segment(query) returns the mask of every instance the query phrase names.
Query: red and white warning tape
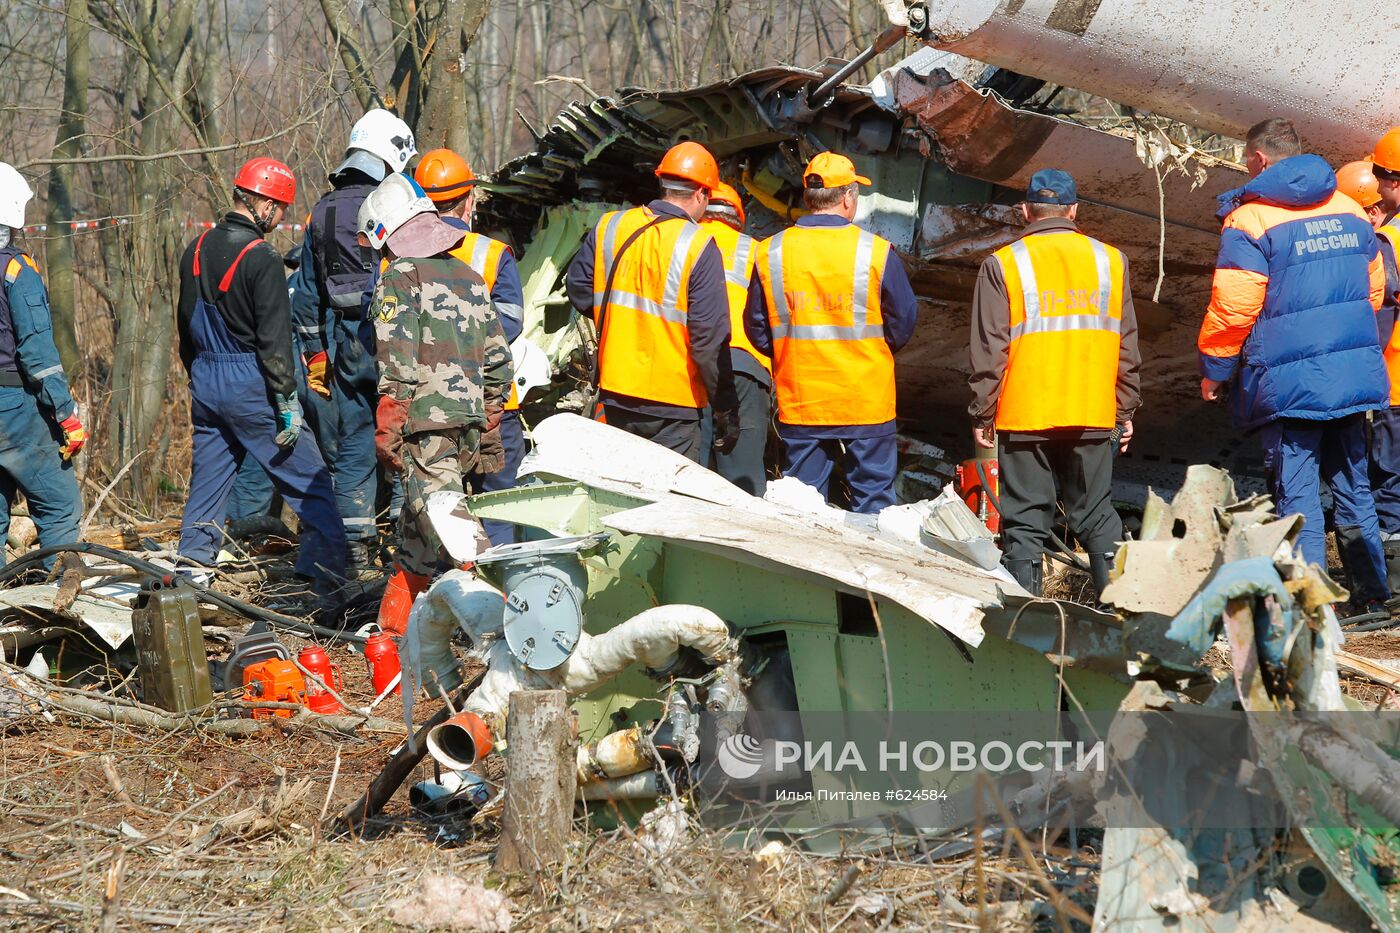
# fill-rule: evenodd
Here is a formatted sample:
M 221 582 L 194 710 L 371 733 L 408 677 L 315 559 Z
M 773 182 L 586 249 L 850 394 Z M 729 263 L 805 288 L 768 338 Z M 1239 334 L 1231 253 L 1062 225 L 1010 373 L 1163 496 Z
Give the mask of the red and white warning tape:
M 65 225 L 70 232 L 77 232 L 95 230 L 105 227 L 123 226 L 131 222 L 130 218 L 101 218 L 101 219 L 73 221 Z M 211 229 L 217 224 L 213 221 L 184 220 L 179 223 L 182 228 Z M 46 224 L 38 224 L 22 227 L 23 233 L 47 234 L 50 225 Z M 299 223 L 289 224 L 284 223 L 277 229 L 297 233 L 304 232 L 304 224 Z

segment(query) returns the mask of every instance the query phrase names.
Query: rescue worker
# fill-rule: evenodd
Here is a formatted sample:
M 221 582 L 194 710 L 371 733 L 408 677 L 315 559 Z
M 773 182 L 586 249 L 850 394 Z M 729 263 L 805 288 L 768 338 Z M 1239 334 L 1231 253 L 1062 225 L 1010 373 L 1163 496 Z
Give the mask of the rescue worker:
M 300 266 L 291 280 L 293 316 L 307 374 L 309 420 L 333 478 L 337 502 L 348 536 L 348 563 L 356 572 L 367 569 L 376 535 L 376 502 L 378 490 L 374 444 L 375 372 L 373 355 L 357 337 L 362 294 L 374 272 L 373 256 L 356 242 L 357 215 L 364 198 L 389 174 L 401 171 L 417 150 L 413 134 L 405 122 L 385 109 L 371 109 L 353 125 L 343 161 L 329 174 L 332 190 L 317 202 L 307 222 Z
M 508 343 L 513 344 L 523 332 L 523 289 L 513 253 L 505 243 L 471 231 L 477 179 L 466 160 L 450 149 L 436 149 L 422 155 L 413 177 L 434 203 L 442 219 L 449 225 L 464 232 L 462 243 L 450 252 L 466 263 L 483 278 Z M 473 492 L 493 491 L 512 488 L 516 485 L 518 468 L 526 453 L 525 438 L 519 415 L 520 401 L 513 382 L 496 435 L 483 438 L 483 444 L 499 443 L 504 463 L 501 469 L 491 472 L 472 471 L 469 484 Z M 516 539 L 515 524 L 485 519 L 482 523 L 493 545 L 512 543 Z
M 69 390 L 53 337 L 46 287 L 33 258 L 16 243 L 33 192 L 22 175 L 9 164 L 0 162 L 0 266 L 5 280 L 0 295 L 0 543 L 8 534 L 11 506 L 17 491 L 23 492 L 42 548 L 77 542 L 81 503 L 72 460 L 85 444 L 86 434 Z M 0 546 L 0 565 L 6 559 Z
M 772 378 L 770 360 L 754 348 L 744 329 L 743 316 L 753 278 L 756 242 L 744 233 L 745 215 L 742 199 L 731 185 L 721 182 L 712 193 L 701 226 L 710 232 L 719 248 L 724 266 L 731 327 L 730 356 L 736 393 L 739 428 L 737 441 L 731 450 L 714 452 L 715 469 L 723 477 L 753 495 L 762 497 L 766 488 L 765 454 L 771 413 Z
M 1373 171 L 1378 183 L 1378 189 L 1384 208 L 1385 215 L 1382 226 L 1395 224 L 1397 214 L 1400 210 L 1400 127 L 1394 127 L 1386 132 L 1379 140 L 1372 154 Z
M 1361 207 L 1339 191 L 1333 169 L 1320 157 L 1306 153 L 1291 122 L 1272 118 L 1250 128 L 1244 149 L 1251 182 L 1219 196 L 1223 230 L 1210 301 L 1198 338 L 1202 398 L 1216 401 L 1221 384 L 1230 382 L 1229 409 L 1236 428 L 1258 431 L 1280 514 L 1302 513 L 1306 520 L 1297 542 L 1305 560 L 1326 568 L 1320 483 L 1324 477 L 1332 489 L 1338 545 L 1352 574 L 1353 601 L 1369 609 L 1388 597 L 1380 536 L 1367 469 L 1365 412 L 1389 406 L 1389 385 L 1373 313 L 1381 308 L 1385 275 L 1375 234 Z
M 450 558 L 427 516 L 428 500 L 444 494 L 466 497 L 466 476 L 479 466 L 481 437 L 498 426 L 511 382 L 511 357 L 501 324 L 492 308 L 485 282 L 472 268 L 449 253 L 463 241 L 464 232 L 440 219 L 433 204 L 411 178 L 392 174 L 366 198 L 359 215 L 360 237 L 388 261 L 375 290 L 370 309 L 375 322 L 376 356 L 379 367 L 376 449 L 385 470 L 402 473 L 404 490 L 395 578 L 401 585 L 386 587 L 378 621 L 383 630 L 403 634 L 414 597 L 426 587 L 437 567 Z M 483 532 L 478 525 L 476 547 L 488 546 Z
M 711 234 L 698 224 L 720 179 L 715 158 L 700 144 L 686 140 L 667 152 L 656 169 L 663 195 L 645 206 L 607 213 L 585 237 L 566 274 L 566 291 L 575 309 L 592 314 L 598 333 L 598 381 L 606 423 L 652 441 L 702 463 L 708 453 L 702 449 L 701 413 L 707 403 L 713 409 L 717 450 L 728 451 L 737 439 L 738 421 L 729 351 L 729 313 L 722 258 Z
M 1400 354 L 1392 354 L 1390 347 L 1394 333 L 1400 294 L 1400 270 L 1397 266 L 1395 243 L 1400 230 L 1386 224 L 1386 209 L 1371 162 L 1356 161 L 1337 169 L 1338 190 L 1352 198 L 1363 210 L 1376 231 L 1380 253 L 1386 276 L 1386 284 L 1382 307 L 1377 313 L 1378 339 L 1385 353 L 1391 388 L 1390 407 L 1375 411 L 1371 417 L 1370 464 L 1369 474 L 1381 535 L 1388 550 L 1390 540 L 1400 541 L 1400 407 Z M 1393 591 L 1397 588 L 1392 582 L 1389 587 Z
M 746 332 L 756 350 L 771 358 L 778 410 L 778 434 L 783 445 L 783 473 L 819 490 L 828 501 L 835 460 L 842 458 L 853 512 L 874 513 L 894 503 L 896 463 L 896 396 L 894 355 L 911 339 L 917 319 L 917 303 L 902 262 L 886 240 L 855 225 L 860 186 L 871 184 L 845 156 L 825 151 L 813 158 L 804 171 L 804 200 L 811 213 L 759 245 L 745 316 Z
M 244 164 L 233 180 L 234 209 L 190 244 L 182 257 L 178 320 L 181 359 L 190 380 L 193 438 L 190 489 L 181 527 L 179 555 L 197 565 L 212 565 L 221 539 L 227 499 L 242 461 L 251 454 L 262 466 L 300 520 L 300 545 L 296 571 L 314 582 L 323 595 L 345 571 L 346 541 L 329 474 L 315 441 L 303 432 L 287 285 L 279 253 L 262 238 L 280 224 L 296 192 L 295 178 L 285 164 L 269 158 L 255 158 Z
M 1031 594 L 1041 596 L 1044 550 L 1051 534 L 1057 500 L 1063 503 L 1069 526 L 1087 552 L 1096 593 L 1107 585 L 1112 555 L 1123 536 L 1122 522 L 1110 499 L 1115 448 L 1126 450 L 1133 433 L 1132 418 L 1140 403 L 1138 335 L 1125 255 L 1119 250 L 1079 232 L 1077 190 L 1072 176 L 1058 169 L 1044 169 L 1033 173 L 1020 211 L 1027 225 L 1021 237 L 983 261 L 974 290 L 970 352 L 971 416 L 977 446 L 996 449 L 1005 569 Z

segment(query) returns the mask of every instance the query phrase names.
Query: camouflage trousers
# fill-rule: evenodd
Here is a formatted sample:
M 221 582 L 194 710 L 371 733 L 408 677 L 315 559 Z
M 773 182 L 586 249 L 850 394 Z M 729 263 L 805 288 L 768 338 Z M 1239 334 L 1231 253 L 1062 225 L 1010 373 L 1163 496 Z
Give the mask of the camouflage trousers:
M 463 494 L 469 500 L 468 487 L 463 478 L 477 468 L 483 459 L 483 447 L 490 449 L 490 433 L 484 439 L 475 427 L 412 434 L 405 439 L 402 453 L 404 501 L 399 520 L 400 545 L 397 557 L 398 564 L 410 573 L 431 577 L 441 562 L 453 563 L 427 516 L 427 503 L 430 496 L 442 492 Z M 477 525 L 477 544 L 479 551 L 489 547 L 489 542 L 478 520 Z

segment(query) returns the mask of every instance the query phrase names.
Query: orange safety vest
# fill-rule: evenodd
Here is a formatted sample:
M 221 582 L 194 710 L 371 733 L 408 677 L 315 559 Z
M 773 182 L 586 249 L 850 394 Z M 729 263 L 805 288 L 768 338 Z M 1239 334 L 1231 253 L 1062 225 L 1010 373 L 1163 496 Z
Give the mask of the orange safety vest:
M 1390 406 L 1395 407 L 1400 406 L 1400 326 L 1392 330 L 1391 338 L 1387 346 L 1382 348 L 1390 384 Z M 1396 253 L 1397 262 L 1400 262 L 1400 226 L 1393 221 L 1377 228 L 1377 234 L 1385 239 Z M 1387 280 L 1387 288 L 1391 284 Z
M 593 316 L 599 330 L 599 382 L 601 390 L 663 404 L 699 408 L 709 404 L 699 370 L 690 356 L 687 324 L 689 277 L 696 261 L 713 238 L 710 232 L 688 219 L 663 216 L 660 222 L 648 228 L 618 257 L 617 252 L 633 233 L 659 216 L 647 206 L 605 214 L 596 229 Z M 615 264 L 617 269 L 606 309 L 602 305 L 607 282 Z
M 885 240 L 852 224 L 839 227 L 790 227 L 760 244 L 756 267 L 764 293 L 772 339 L 774 379 L 780 422 L 791 425 L 880 425 L 895 419 L 895 375 L 893 355 L 886 341 L 880 295 L 883 276 L 892 246 Z
M 993 254 L 1000 266 L 1010 304 L 1010 342 L 995 424 L 1001 431 L 1037 431 L 1058 428 L 1114 428 L 1117 413 L 1116 390 L 1119 369 L 1124 276 L 1124 261 L 1121 251 L 1076 231 L 1056 231 L 1025 236 Z
M 741 350 L 752 356 L 771 374 L 772 366 L 770 358 L 758 352 L 749 339 L 744 327 L 744 313 L 755 266 L 756 242 L 719 219 L 702 221 L 702 227 L 711 232 L 720 251 L 724 265 L 731 323 L 731 347 Z
M 488 295 L 492 292 L 499 272 L 501 258 L 507 248 L 505 244 L 484 235 L 473 232 L 466 232 L 463 241 L 448 253 L 467 264 L 483 278 L 486 284 Z M 518 410 L 520 406 L 516 384 L 512 381 L 510 395 L 504 407 L 507 411 Z

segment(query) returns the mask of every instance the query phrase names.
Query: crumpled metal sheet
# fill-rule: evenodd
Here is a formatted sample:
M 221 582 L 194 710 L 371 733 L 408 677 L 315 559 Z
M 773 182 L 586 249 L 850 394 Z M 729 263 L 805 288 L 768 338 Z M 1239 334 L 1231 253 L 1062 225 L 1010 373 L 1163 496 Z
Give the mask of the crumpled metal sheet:
M 86 591 L 79 594 L 69 609 L 61 612 L 52 608 L 61 588 L 56 584 L 35 584 L 0 590 L 0 637 L 9 637 L 24 643 L 27 630 L 44 627 L 84 625 L 95 634 L 111 649 L 116 650 L 132 636 L 131 609 L 109 599 L 105 599 Z

